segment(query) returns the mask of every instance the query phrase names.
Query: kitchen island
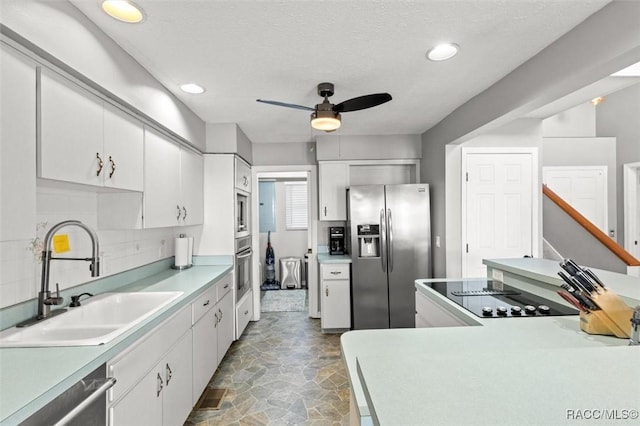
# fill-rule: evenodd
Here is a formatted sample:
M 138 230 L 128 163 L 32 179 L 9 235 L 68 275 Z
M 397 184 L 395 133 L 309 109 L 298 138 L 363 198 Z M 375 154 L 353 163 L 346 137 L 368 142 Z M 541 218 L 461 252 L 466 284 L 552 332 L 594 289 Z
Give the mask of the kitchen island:
M 480 326 L 412 329 L 364 330 L 345 333 L 342 337 L 342 350 L 352 388 L 351 415 L 352 424 L 421 424 L 555 424 L 572 423 L 590 416 L 593 424 L 605 423 L 605 418 L 616 418 L 623 424 L 639 424 L 638 411 L 640 407 L 640 347 L 629 347 L 627 339 L 585 334 L 580 330 L 578 316 L 489 319 L 476 317 L 474 321 Z M 464 318 L 473 316 L 424 285 L 425 280 L 416 280 L 416 290 L 451 312 L 456 312 Z M 635 302 L 636 288 L 627 278 L 622 278 L 625 283 L 620 290 L 613 281 L 608 287 Z M 538 270 L 540 265 L 535 258 L 519 264 L 521 268 Z M 544 296 L 554 294 L 548 283 L 542 282 L 538 292 Z M 536 288 L 532 280 L 529 291 Z M 507 261 L 515 272 L 516 267 Z

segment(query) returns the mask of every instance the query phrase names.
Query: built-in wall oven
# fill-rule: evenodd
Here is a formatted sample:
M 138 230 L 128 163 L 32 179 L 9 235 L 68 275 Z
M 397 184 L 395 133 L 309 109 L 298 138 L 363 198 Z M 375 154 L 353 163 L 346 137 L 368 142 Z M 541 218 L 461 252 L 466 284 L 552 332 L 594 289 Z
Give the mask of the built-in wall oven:
M 236 303 L 240 302 L 242 298 L 251 288 L 251 264 L 252 257 L 251 236 L 244 236 L 246 237 L 236 238 L 235 243 L 236 247 L 235 262 L 236 288 Z

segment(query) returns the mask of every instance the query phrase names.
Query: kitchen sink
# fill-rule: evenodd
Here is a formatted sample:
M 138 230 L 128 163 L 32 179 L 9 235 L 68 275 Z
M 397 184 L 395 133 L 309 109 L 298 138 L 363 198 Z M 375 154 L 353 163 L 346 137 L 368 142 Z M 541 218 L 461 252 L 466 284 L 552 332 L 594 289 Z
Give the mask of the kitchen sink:
M 66 312 L 34 324 L 28 327 L 14 327 L 0 332 L 0 347 L 38 347 L 61 346 L 90 346 L 103 344 L 109 342 L 160 310 L 181 296 L 184 292 L 134 292 L 130 293 L 106 293 L 92 297 L 83 301 L 80 307 L 71 308 Z

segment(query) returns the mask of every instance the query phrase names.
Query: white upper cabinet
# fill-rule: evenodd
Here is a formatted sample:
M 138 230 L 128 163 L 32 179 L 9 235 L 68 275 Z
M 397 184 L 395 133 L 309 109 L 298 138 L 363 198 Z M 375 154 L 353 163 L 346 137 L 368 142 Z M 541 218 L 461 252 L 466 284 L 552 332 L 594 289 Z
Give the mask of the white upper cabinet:
M 179 225 L 182 214 L 182 206 L 180 206 L 180 148 L 166 137 L 147 127 L 145 131 L 144 170 L 144 228 L 175 226 Z
M 16 240 L 33 238 L 35 233 L 36 213 L 36 167 L 35 163 L 36 149 L 36 69 L 35 64 L 13 49 L 0 44 L 0 112 L 0 241 Z
M 177 145 L 167 137 L 152 129 L 145 127 L 144 172 L 144 227 L 148 228 L 203 224 L 203 157 Z
M 141 123 L 137 120 L 103 101 L 99 98 L 51 71 L 43 69 L 41 74 L 40 103 L 40 118 L 41 134 L 39 142 L 39 177 L 90 185 L 141 191 L 143 187 L 142 182 L 142 166 L 143 132 Z
M 251 191 L 251 170 L 249 165 L 239 158 L 235 156 L 235 184 L 236 188 L 237 188 L 250 193 Z
M 344 163 L 337 163 L 319 162 L 319 220 L 335 221 L 336 220 L 347 220 L 346 201 L 346 189 L 348 185 L 348 164 Z
M 104 159 L 106 170 L 103 170 L 104 185 L 110 187 L 138 191 L 143 191 L 143 126 L 138 120 L 109 104 L 104 104 Z
M 204 220 L 203 208 L 203 184 L 204 162 L 203 157 L 183 147 L 180 151 L 180 160 L 181 164 L 180 168 L 181 198 L 181 204 L 183 211 L 182 221 L 184 225 L 193 225 L 202 224 Z

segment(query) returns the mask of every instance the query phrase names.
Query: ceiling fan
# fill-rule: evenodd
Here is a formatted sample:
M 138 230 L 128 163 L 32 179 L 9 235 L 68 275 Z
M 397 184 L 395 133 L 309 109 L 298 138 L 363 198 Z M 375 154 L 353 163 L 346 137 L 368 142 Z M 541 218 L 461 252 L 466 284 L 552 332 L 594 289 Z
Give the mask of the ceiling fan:
M 317 89 L 318 95 L 324 98 L 323 102 L 316 105 L 315 108 L 283 102 L 257 99 L 257 102 L 260 102 L 283 107 L 312 111 L 311 118 L 311 124 L 313 128 L 329 132 L 334 131 L 340 127 L 341 123 L 341 113 L 361 110 L 377 106 L 387 102 L 392 99 L 391 95 L 387 93 L 381 93 L 366 95 L 350 99 L 334 105 L 330 103 L 328 98 L 334 95 L 334 83 L 325 82 L 318 84 Z

